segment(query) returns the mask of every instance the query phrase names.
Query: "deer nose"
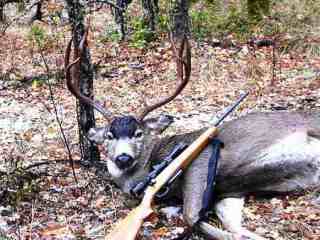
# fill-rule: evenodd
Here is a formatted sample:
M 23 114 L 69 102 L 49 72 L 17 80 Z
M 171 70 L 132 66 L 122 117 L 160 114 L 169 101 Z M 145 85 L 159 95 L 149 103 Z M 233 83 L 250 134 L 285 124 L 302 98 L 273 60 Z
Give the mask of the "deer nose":
M 121 169 L 124 169 L 131 166 L 133 162 L 133 157 L 130 156 L 130 155 L 123 153 L 125 154 L 122 154 L 116 157 L 115 162 L 117 166 Z

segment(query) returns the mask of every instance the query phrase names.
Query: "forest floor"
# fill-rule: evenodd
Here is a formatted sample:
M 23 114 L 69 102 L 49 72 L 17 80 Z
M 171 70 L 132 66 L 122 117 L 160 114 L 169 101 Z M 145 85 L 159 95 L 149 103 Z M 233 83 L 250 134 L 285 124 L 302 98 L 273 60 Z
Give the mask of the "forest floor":
M 125 216 L 132 208 L 126 204 L 126 199 L 110 180 L 103 180 L 92 171 L 76 164 L 75 168 L 78 184 L 74 180 L 71 166 L 53 160 L 69 159 L 56 120 L 48 86 L 44 81 L 46 73 L 39 49 L 30 39 L 27 27 L 19 26 L 9 30 L 5 35 L 0 37 L 0 113 L 0 172 L 8 172 L 41 162 L 49 163 L 32 169 L 33 174 L 46 173 L 34 182 L 35 186 L 26 185 L 21 191 L 21 196 L 11 200 L 15 206 L 0 202 L 0 239 L 102 239 L 104 235 L 118 219 Z M 154 113 L 165 113 L 175 116 L 176 121 L 166 134 L 181 133 L 209 125 L 218 113 L 231 103 L 244 91 L 250 91 L 250 96 L 232 116 L 236 117 L 254 111 L 303 110 L 320 111 L 320 57 L 311 57 L 301 54 L 276 52 L 274 65 L 272 47 L 253 49 L 244 44 L 239 48 L 224 48 L 213 47 L 205 43 L 191 41 L 192 49 L 192 74 L 189 85 L 177 99 Z M 153 101 L 157 98 L 169 92 L 176 84 L 176 72 L 169 41 L 162 38 L 143 50 L 128 47 L 127 43 L 112 43 L 102 41 L 103 30 L 103 21 L 92 23 L 89 41 L 93 62 L 99 66 L 95 79 L 95 97 L 115 114 L 136 113 L 144 99 Z M 282 240 L 299 239 L 320 240 L 320 205 L 319 190 L 314 190 L 299 196 L 285 196 L 269 199 L 257 199 L 249 196 L 244 209 L 244 225 L 249 229 L 269 239 Z M 182 223 L 181 206 L 172 205 L 170 209 L 165 206 L 155 206 L 156 214 L 144 224 L 144 229 L 140 234 L 142 239 L 172 239 L 186 232 L 186 226 Z M 66 89 L 63 80 L 56 82 L 54 78 L 50 78 L 57 111 L 70 146 L 74 159 L 79 159 L 75 100 Z M 54 28 L 44 25 L 49 37 L 45 42 L 43 53 L 52 72 L 62 72 L 64 49 L 69 38 L 68 27 L 60 27 Z M 104 119 L 97 114 L 97 125 L 103 125 Z M 167 218 L 167 214 L 178 210 L 178 215 Z M 194 234 L 192 239 L 203 239 L 200 235 Z M 219 225 L 213 215 L 212 221 Z

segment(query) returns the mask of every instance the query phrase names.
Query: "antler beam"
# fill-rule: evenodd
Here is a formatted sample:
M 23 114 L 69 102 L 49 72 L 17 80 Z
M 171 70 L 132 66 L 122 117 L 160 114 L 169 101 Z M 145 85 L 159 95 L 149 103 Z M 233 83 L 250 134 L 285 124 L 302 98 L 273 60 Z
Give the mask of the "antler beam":
M 174 45 L 172 38 L 171 40 L 172 48 L 174 55 L 176 59 L 177 71 L 177 77 L 180 81 L 175 91 L 170 95 L 151 105 L 145 107 L 138 116 L 137 118 L 140 122 L 141 121 L 151 112 L 156 109 L 168 103 L 177 97 L 182 91 L 188 83 L 190 78 L 191 72 L 191 52 L 190 45 L 186 36 L 185 36 L 183 40 L 182 39 L 181 47 L 177 50 L 175 44 Z M 185 51 L 185 56 L 184 54 Z
M 74 59 L 72 63 L 70 63 L 70 56 L 73 39 L 73 37 L 69 42 L 66 49 L 65 58 L 65 69 L 66 83 L 69 91 L 77 98 L 84 103 L 89 105 L 93 107 L 102 114 L 105 118 L 110 120 L 113 115 L 98 103 L 90 98 L 82 94 L 79 89 L 81 59 L 83 55 L 84 50 L 87 46 L 87 42 L 88 28 L 87 28 L 80 42 L 79 47 L 75 47 L 74 54 Z

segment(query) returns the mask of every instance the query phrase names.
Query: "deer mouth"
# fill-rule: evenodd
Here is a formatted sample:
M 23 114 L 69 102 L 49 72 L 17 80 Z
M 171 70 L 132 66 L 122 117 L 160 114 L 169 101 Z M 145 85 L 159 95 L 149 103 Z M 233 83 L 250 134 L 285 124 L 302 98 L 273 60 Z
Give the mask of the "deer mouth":
M 118 166 L 115 161 L 111 160 L 107 160 L 107 167 L 109 172 L 113 178 L 119 178 L 123 176 L 125 174 L 127 174 L 135 171 L 137 164 L 138 166 L 137 161 L 134 161 L 131 165 L 127 166 L 122 166 L 124 165 Z
M 137 162 L 135 161 L 129 165 L 120 165 L 116 164 L 116 165 L 120 170 L 124 172 L 128 172 L 133 170 L 137 164 Z

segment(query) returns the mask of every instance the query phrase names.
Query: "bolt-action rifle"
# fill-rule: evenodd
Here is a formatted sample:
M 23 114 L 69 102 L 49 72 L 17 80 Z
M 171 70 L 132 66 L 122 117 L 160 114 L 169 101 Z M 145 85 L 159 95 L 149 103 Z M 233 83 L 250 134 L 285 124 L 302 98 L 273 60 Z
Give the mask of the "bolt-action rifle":
M 248 94 L 248 92 L 239 98 L 234 104 L 227 108 L 224 114 L 215 122 L 213 126 L 209 128 L 203 133 L 167 166 L 156 177 L 152 177 L 152 184 L 149 184 L 145 189 L 145 193 L 141 203 L 129 213 L 129 215 L 119 222 L 116 226 L 105 238 L 105 240 L 134 240 L 143 222 L 153 211 L 151 206 L 154 198 L 163 186 L 179 172 L 184 171 L 188 166 L 203 150 L 208 144 L 210 140 L 218 135 L 218 125 L 241 103 Z
M 143 193 L 148 186 L 153 185 L 156 181 L 156 177 L 176 158 L 189 146 L 186 143 L 180 142 L 173 149 L 160 163 L 153 166 L 152 165 L 152 169 L 144 179 L 137 183 L 132 187 L 130 191 L 131 195 L 132 195 L 137 198 Z M 180 169 L 171 179 L 167 181 L 166 185 L 161 188 L 165 188 L 161 193 L 157 192 L 157 197 L 161 198 L 162 197 L 166 195 L 169 190 L 169 187 L 174 180 L 182 174 L 182 170 Z

